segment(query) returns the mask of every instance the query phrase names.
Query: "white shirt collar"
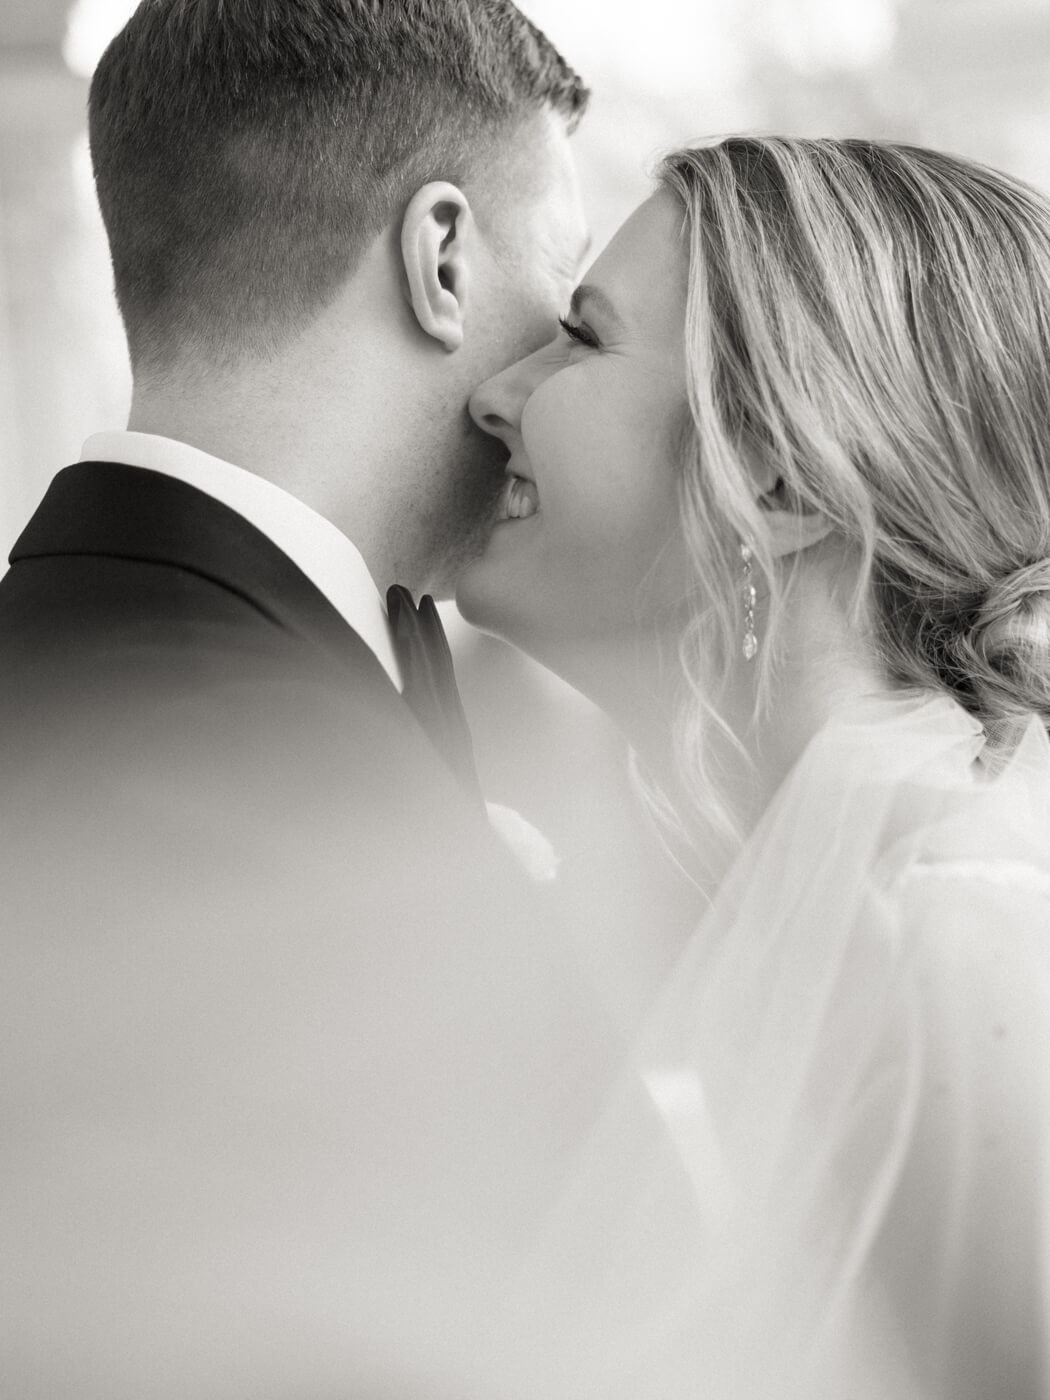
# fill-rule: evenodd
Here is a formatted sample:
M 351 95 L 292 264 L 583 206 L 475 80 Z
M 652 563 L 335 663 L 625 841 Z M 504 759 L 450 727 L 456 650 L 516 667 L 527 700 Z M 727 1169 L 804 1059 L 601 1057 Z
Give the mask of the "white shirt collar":
M 253 473 L 180 442 L 160 436 L 127 431 L 95 433 L 84 444 L 80 460 L 120 463 L 162 473 L 197 488 L 241 515 L 280 549 L 314 584 L 372 650 L 399 692 L 403 688 L 399 665 L 392 645 L 384 604 L 360 552 L 335 525 L 283 489 Z

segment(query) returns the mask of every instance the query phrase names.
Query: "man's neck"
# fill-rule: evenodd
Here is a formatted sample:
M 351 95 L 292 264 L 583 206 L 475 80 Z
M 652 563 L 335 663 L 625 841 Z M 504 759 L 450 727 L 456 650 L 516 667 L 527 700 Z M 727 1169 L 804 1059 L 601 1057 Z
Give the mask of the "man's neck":
M 287 392 L 267 391 L 267 386 L 224 381 L 202 390 L 198 387 L 135 390 L 127 429 L 172 439 L 251 472 L 288 492 L 338 527 L 357 546 L 374 578 L 381 584 L 389 570 L 383 543 L 383 523 L 377 508 L 377 492 L 368 493 L 368 474 L 347 469 L 350 462 L 368 462 L 367 448 L 333 442 L 323 423 L 311 422 L 309 416 L 287 404 Z

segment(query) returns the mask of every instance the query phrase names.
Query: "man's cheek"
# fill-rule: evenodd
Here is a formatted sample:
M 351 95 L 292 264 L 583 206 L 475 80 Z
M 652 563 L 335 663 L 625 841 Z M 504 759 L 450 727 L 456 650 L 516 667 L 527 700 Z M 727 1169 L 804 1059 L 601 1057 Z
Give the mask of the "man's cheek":
M 518 350 L 515 359 L 523 358 L 534 353 L 550 342 L 557 329 L 557 320 L 568 304 L 568 296 L 562 301 L 549 295 L 541 298 L 534 298 L 520 307 L 517 321 L 518 333 Z

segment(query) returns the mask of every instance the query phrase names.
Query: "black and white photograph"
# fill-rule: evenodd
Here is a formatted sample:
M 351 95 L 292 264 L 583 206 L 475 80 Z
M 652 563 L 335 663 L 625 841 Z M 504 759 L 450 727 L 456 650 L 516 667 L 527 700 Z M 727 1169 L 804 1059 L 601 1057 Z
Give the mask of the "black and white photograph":
M 1050 1400 L 1050 0 L 0 0 L 0 1400 Z

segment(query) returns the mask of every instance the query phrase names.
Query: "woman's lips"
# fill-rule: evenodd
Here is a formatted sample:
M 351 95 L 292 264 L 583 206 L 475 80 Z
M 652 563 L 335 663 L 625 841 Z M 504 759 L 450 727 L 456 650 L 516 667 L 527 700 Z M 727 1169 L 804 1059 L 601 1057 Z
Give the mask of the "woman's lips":
M 502 495 L 497 521 L 520 520 L 534 515 L 539 509 L 538 493 L 534 482 L 529 479 L 510 474 Z

